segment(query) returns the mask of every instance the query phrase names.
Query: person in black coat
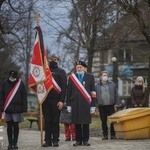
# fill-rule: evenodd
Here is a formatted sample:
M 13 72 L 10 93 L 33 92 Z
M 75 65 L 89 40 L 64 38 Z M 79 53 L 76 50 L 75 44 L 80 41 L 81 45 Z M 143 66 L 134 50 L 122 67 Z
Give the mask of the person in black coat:
M 9 75 L 8 79 L 5 80 L 2 86 L 0 93 L 0 106 L 1 110 L 3 113 L 4 118 L 7 124 L 7 133 L 9 145 L 8 146 L 8 150 L 13 149 L 18 149 L 18 144 L 17 146 L 19 131 L 19 123 L 23 121 L 23 112 L 27 112 L 27 94 L 25 86 L 22 80 L 17 77 L 19 72 L 13 69 L 9 71 Z
M 95 112 L 96 100 L 96 96 L 94 80 L 94 76 L 90 74 L 85 71 L 86 64 L 82 61 L 78 61 L 76 64 L 76 73 L 71 74 L 69 77 L 68 83 L 67 98 L 67 108 L 72 114 L 72 123 L 75 124 L 76 138 L 76 143 L 73 144 L 73 146 L 77 146 L 81 145 L 90 146 L 89 139 L 89 125 L 91 122 L 91 114 Z
M 136 86 L 132 87 L 131 92 L 131 100 L 132 106 L 133 108 L 142 107 L 148 107 L 147 103 L 148 105 L 149 95 L 148 89 L 149 88 L 145 87 L 144 82 L 144 80 L 142 76 L 140 76 L 136 78 L 135 85 Z
M 57 147 L 59 146 L 58 141 L 59 143 L 59 123 L 60 113 L 63 107 L 63 102 L 64 104 L 65 99 L 67 84 L 67 78 L 66 74 L 64 70 L 58 67 L 59 58 L 57 56 L 53 55 L 52 55 L 49 60 L 50 62 L 49 64 L 53 79 L 53 86 L 54 86 L 50 91 L 45 101 L 43 102 L 42 107 L 44 119 L 45 129 L 45 143 L 41 146 L 44 147 L 48 147 L 54 145 L 52 146 Z

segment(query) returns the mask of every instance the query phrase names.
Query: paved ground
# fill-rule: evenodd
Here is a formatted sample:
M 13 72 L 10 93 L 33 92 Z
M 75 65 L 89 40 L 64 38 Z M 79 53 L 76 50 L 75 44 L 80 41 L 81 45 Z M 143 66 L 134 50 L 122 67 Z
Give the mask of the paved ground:
M 88 146 L 83 146 L 73 147 L 72 144 L 74 143 L 73 141 L 65 142 L 65 139 L 63 134 L 60 135 L 60 138 L 59 147 L 51 147 L 45 148 L 41 147 L 41 144 L 40 131 L 36 131 L 31 129 L 20 129 L 20 132 L 18 145 L 20 150 L 49 150 L 51 149 L 56 150 L 54 149 L 61 150 L 71 150 L 69 149 L 78 150 L 150 150 L 150 139 L 136 140 L 112 140 L 102 141 L 101 138 L 95 137 L 90 137 L 90 140 L 91 146 L 87 147 Z M 3 132 L 0 132 L 0 137 L 3 137 L 3 139 L 0 139 L 0 150 L 7 150 L 7 142 L 6 129 L 5 126 Z

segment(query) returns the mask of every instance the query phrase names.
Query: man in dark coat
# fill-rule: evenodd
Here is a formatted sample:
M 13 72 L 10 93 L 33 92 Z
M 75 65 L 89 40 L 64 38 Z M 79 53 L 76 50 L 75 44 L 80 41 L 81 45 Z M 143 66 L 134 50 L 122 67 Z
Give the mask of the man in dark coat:
M 59 58 L 57 56 L 53 55 L 49 58 L 50 63 L 49 65 L 52 73 L 53 79 L 53 86 L 54 86 L 49 93 L 46 99 L 43 103 L 42 106 L 44 119 L 45 129 L 45 143 L 41 146 L 46 147 L 52 146 L 52 142 L 54 147 L 58 147 L 60 145 L 58 144 L 59 138 L 59 123 L 60 113 L 62 109 L 65 98 L 67 83 L 67 78 L 66 74 L 64 70 L 58 67 Z
M 91 122 L 91 113 L 94 113 L 95 111 L 96 99 L 95 87 L 94 80 L 94 76 L 86 72 L 85 71 L 86 64 L 82 61 L 78 61 L 76 64 L 76 71 L 75 75 L 74 73 L 69 76 L 68 86 L 67 95 L 67 107 L 68 111 L 72 112 L 72 123 L 76 124 L 75 125 L 76 135 L 76 143 L 73 144 L 73 146 L 78 146 L 84 144 L 82 145 L 90 146 L 89 139 L 89 125 Z

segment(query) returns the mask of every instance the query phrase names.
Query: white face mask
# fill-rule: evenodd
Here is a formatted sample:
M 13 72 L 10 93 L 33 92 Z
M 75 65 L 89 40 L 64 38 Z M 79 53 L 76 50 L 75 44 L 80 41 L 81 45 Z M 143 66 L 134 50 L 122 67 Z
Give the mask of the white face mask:
M 108 80 L 108 76 L 104 76 L 103 78 L 102 76 L 102 81 L 106 82 Z
M 79 75 L 83 75 L 84 73 L 84 71 L 80 71 L 80 72 L 77 71 L 76 73 Z

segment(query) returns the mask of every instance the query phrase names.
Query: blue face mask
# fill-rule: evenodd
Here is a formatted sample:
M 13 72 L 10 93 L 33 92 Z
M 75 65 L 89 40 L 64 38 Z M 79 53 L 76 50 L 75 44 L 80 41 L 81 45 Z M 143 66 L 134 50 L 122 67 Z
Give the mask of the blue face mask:
M 80 72 L 77 71 L 76 73 L 80 76 L 84 74 L 84 71 L 80 71 Z
M 104 76 L 103 78 L 102 76 L 102 81 L 106 82 L 108 80 L 108 76 Z

